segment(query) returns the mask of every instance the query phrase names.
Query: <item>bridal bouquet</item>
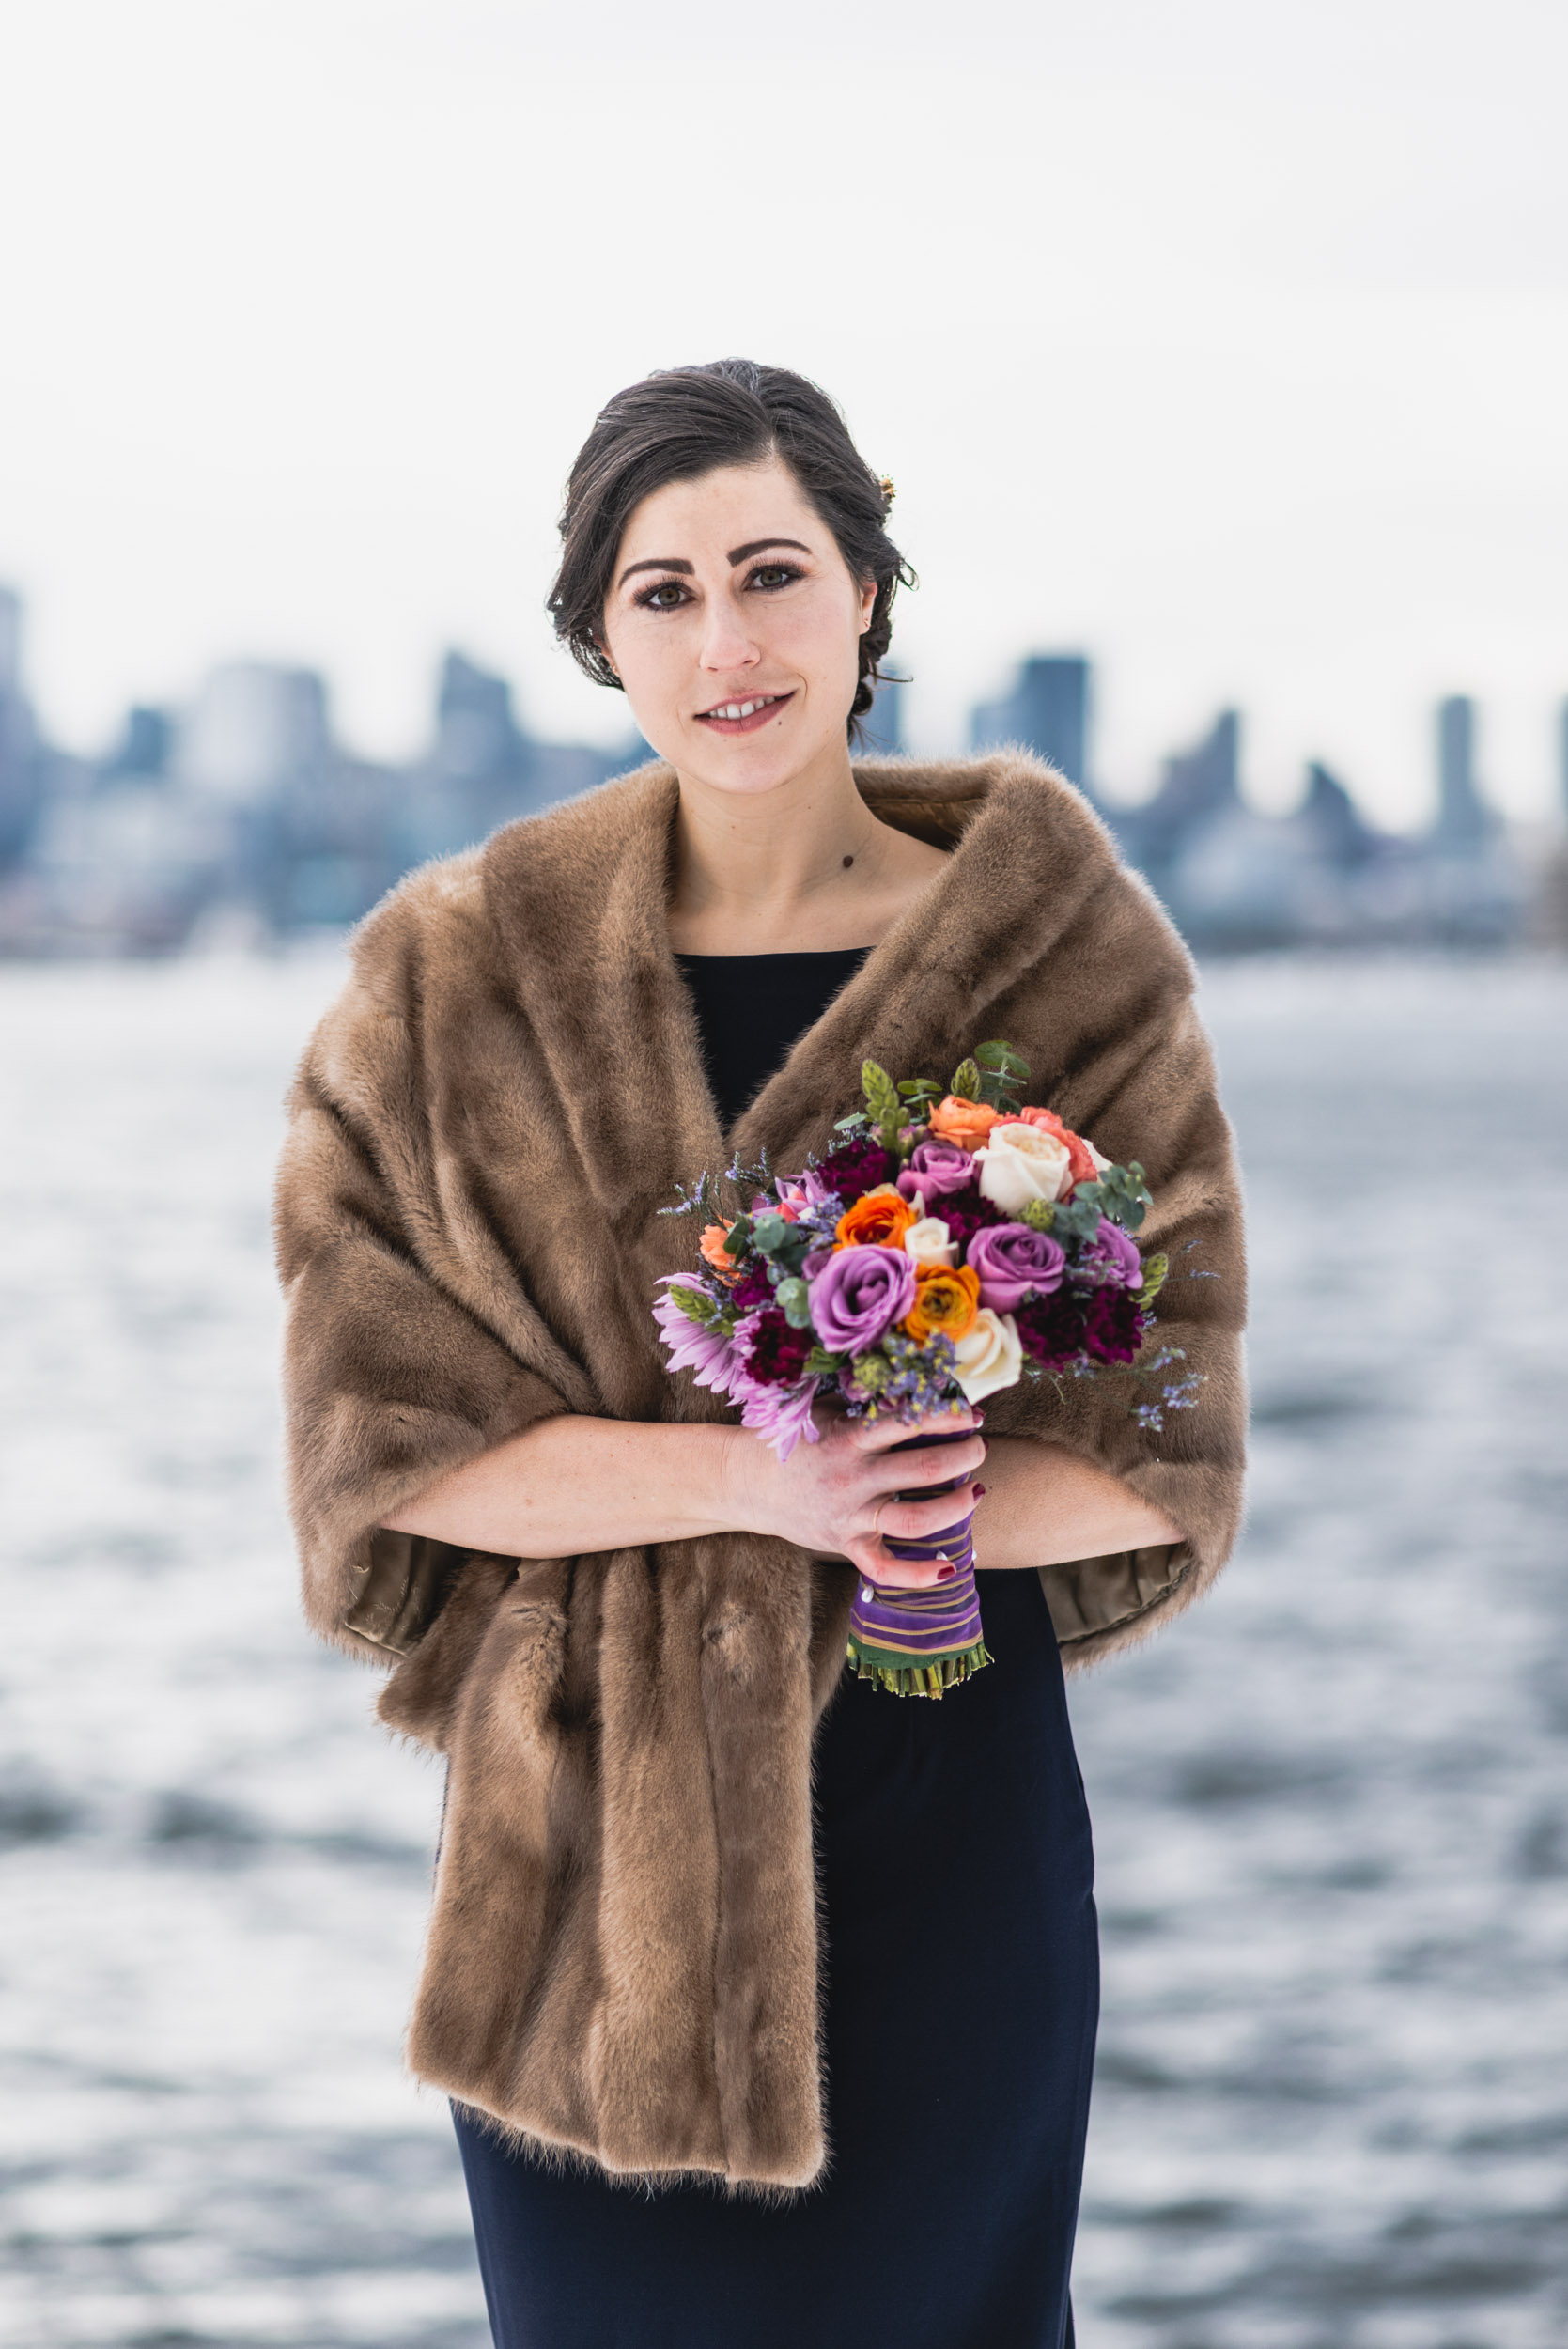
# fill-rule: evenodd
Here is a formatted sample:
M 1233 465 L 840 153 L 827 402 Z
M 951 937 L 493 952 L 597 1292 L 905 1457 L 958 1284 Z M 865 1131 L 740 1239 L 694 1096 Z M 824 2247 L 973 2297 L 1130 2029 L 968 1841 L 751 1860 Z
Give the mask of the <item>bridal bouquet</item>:
M 1029 1065 L 1006 1043 L 989 1042 L 960 1065 L 948 1090 L 924 1078 L 896 1081 L 872 1061 L 862 1067 L 865 1108 L 837 1121 L 838 1143 L 797 1175 L 734 1164 L 724 1178 L 750 1205 L 727 1215 L 709 1173 L 669 1213 L 708 1213 L 694 1272 L 667 1276 L 655 1311 L 673 1374 L 683 1369 L 741 1408 L 742 1422 L 786 1458 L 799 1439 L 819 1440 L 813 1407 L 832 1398 L 850 1414 L 912 1423 L 980 1400 L 1026 1376 L 1085 1375 L 1135 1363 L 1167 1268 L 1164 1257 L 1142 1258 L 1133 1237 L 1150 1203 L 1139 1164 L 1112 1165 L 1046 1107 L 1017 1105 Z M 860 1580 L 847 1653 L 858 1673 L 898 1694 L 938 1697 L 987 1663 L 974 1579 L 971 1512 L 932 1539 L 887 1543 L 900 1559 L 948 1559 L 955 1571 L 933 1587 L 904 1591 Z M 1161 1408 L 1188 1405 L 1195 1380 L 1178 1379 L 1138 1414 L 1159 1425 Z M 958 1440 L 927 1431 L 914 1444 Z M 1180 1359 L 1172 1348 L 1154 1367 Z

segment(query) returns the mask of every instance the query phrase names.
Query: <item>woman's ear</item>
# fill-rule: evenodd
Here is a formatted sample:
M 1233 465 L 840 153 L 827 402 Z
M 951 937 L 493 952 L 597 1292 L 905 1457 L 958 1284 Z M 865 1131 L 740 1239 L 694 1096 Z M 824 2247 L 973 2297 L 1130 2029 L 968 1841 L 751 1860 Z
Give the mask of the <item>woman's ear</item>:
M 860 632 L 862 636 L 869 629 L 874 612 L 878 590 L 877 582 L 873 581 L 862 583 L 861 600 L 861 622 Z

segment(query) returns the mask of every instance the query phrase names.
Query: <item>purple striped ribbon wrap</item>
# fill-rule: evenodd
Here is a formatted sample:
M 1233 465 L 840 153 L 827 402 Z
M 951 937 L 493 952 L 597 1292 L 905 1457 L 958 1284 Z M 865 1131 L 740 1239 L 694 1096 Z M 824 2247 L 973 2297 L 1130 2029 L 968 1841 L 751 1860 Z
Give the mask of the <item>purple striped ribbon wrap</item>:
M 895 1589 L 861 1579 L 852 1607 L 846 1657 L 858 1678 L 873 1680 L 891 1693 L 939 1698 L 992 1660 L 985 1646 L 973 1563 L 972 1510 L 938 1533 L 920 1541 L 887 1539 L 887 1548 L 899 1559 L 926 1562 L 941 1555 L 957 1568 L 952 1579 L 920 1589 Z M 920 1448 L 964 1439 L 968 1430 L 915 1438 L 894 1449 Z M 967 1481 L 958 1479 L 898 1497 L 923 1501 Z

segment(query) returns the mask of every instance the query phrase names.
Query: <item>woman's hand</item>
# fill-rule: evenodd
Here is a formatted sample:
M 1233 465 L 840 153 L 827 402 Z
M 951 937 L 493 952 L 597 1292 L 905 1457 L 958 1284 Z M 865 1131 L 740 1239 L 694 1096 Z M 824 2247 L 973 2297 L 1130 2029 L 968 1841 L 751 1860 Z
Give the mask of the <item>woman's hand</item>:
M 979 1413 L 966 1407 L 909 1424 L 889 1418 L 866 1422 L 824 1409 L 815 1418 L 820 1440 L 799 1443 L 784 1463 L 757 1436 L 736 1430 L 729 1455 L 730 1503 L 726 1520 L 737 1528 L 780 1536 L 816 1555 L 846 1557 L 862 1574 L 885 1586 L 928 1587 L 955 1571 L 939 1560 L 917 1563 L 898 1559 L 887 1548 L 888 1539 L 927 1541 L 971 1512 L 979 1497 L 973 1480 L 986 1455 Z M 893 1450 L 920 1433 L 950 1433 L 967 1429 L 966 1440 L 916 1450 Z M 900 1501 L 899 1493 L 945 1483 L 956 1476 L 965 1481 L 930 1500 Z

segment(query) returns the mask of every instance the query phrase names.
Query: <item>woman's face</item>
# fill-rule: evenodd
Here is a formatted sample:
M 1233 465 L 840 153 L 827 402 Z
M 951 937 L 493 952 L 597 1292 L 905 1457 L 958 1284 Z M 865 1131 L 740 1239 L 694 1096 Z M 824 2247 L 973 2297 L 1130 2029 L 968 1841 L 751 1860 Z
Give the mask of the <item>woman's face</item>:
M 753 465 L 725 467 L 653 491 L 632 513 L 625 531 L 604 612 L 604 644 L 645 739 L 680 773 L 724 791 L 764 793 L 826 758 L 838 765 L 846 757 L 846 721 L 858 683 L 858 642 L 869 622 L 876 590 L 854 580 L 831 532 L 804 496 L 789 468 L 776 457 Z

